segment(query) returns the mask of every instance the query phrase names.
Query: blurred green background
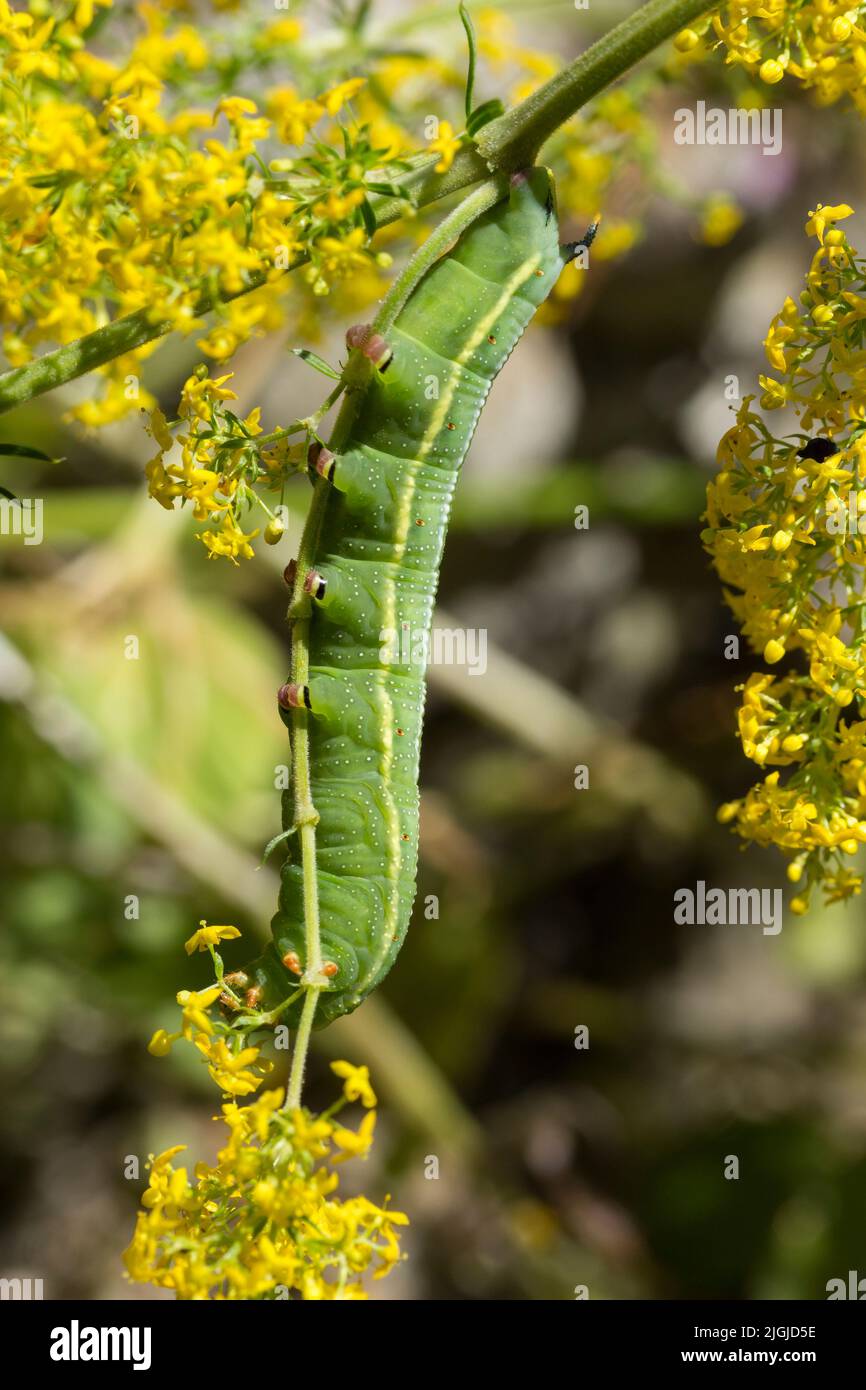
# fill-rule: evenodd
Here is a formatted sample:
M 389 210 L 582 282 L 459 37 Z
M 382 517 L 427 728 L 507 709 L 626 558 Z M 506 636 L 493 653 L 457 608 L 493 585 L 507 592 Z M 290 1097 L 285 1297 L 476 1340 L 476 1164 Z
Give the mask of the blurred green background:
M 801 227 L 815 201 L 850 202 L 861 214 L 846 226 L 855 244 L 866 244 L 863 145 L 856 117 L 786 101 L 784 151 L 681 149 L 672 142 L 674 94 L 659 104 L 659 138 L 668 167 L 693 188 L 730 190 L 747 210 L 744 228 L 720 250 L 698 244 L 688 218 L 660 197 L 649 208 L 645 241 L 623 262 L 594 266 L 565 323 L 532 329 L 496 386 L 467 465 L 441 576 L 442 621 L 488 630 L 487 674 L 433 668 L 422 762 L 422 835 L 418 901 L 405 948 L 385 986 L 356 1014 L 315 1037 L 307 1102 L 326 1106 L 335 1093 L 328 1058 L 368 1062 L 382 1102 L 375 1156 L 345 1178 L 411 1214 L 407 1262 L 372 1292 L 384 1299 L 568 1299 L 584 1284 L 591 1298 L 824 1298 L 827 1280 L 866 1270 L 866 927 L 862 902 L 790 918 L 777 938 L 752 927 L 676 927 L 673 892 L 693 885 L 785 887 L 781 859 L 741 848 L 713 816 L 716 804 L 744 792 L 753 776 L 734 738 L 735 687 L 753 663 L 723 659 L 724 636 L 736 630 L 698 542 L 703 491 L 729 411 L 726 377 L 753 391 L 767 325 L 786 293 L 797 294 L 811 252 Z M 186 959 L 181 945 L 200 920 L 237 923 L 246 937 L 227 957 L 238 964 L 267 929 L 278 865 L 258 869 L 262 848 L 280 826 L 275 774 L 287 751 L 274 697 L 288 664 L 281 569 L 297 545 L 306 485 L 299 483 L 289 540 L 239 569 L 208 562 L 188 523 L 144 498 L 141 477 L 152 448 L 137 417 L 89 438 L 61 421 L 81 384 L 2 418 L 0 434 L 64 457 L 50 468 L 1 461 L 3 485 L 46 501 L 43 545 L 0 536 L 0 909 L 4 988 L 0 1050 L 7 1100 L 0 1123 L 4 1229 L 0 1273 L 43 1277 L 47 1298 L 149 1297 L 123 1282 L 120 1263 L 145 1177 L 126 1178 L 127 1159 L 188 1141 L 193 1161 L 217 1148 L 216 1094 L 190 1048 L 157 1062 L 144 1051 L 152 1029 L 174 1022 L 174 991 L 207 981 L 201 958 Z M 242 412 L 259 403 L 271 428 L 319 401 L 320 383 L 276 335 L 247 346 L 234 362 Z M 199 355 L 192 342 L 169 342 L 148 362 L 145 381 L 172 414 L 181 382 Z M 589 530 L 572 525 L 577 504 L 590 506 Z M 740 1157 L 740 1180 L 725 1180 L 726 1156 Z M 589 766 L 589 790 L 573 787 L 578 764 Z M 578 1026 L 589 1027 L 589 1049 L 574 1047 Z

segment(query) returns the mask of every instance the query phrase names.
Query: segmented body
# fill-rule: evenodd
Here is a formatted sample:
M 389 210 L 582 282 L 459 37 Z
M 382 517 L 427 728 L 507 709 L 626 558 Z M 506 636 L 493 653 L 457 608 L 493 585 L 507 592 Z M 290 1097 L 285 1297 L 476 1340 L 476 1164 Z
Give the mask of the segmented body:
M 418 284 L 386 335 L 393 354 L 386 371 L 374 371 L 357 406 L 351 431 L 329 470 L 333 478 L 314 563 L 318 576 L 309 628 L 310 675 L 308 692 L 312 799 L 319 816 L 316 838 L 322 957 L 337 968 L 319 1002 L 317 1026 L 356 1007 L 387 973 L 405 936 L 415 892 L 418 845 L 418 775 L 425 674 L 423 663 L 401 664 L 382 655 L 388 633 L 428 634 L 454 487 L 491 385 L 558 276 L 565 260 L 559 246 L 551 178 L 545 169 L 534 169 L 514 181 L 508 198 L 470 226 L 446 257 L 436 263 Z M 298 980 L 279 963 L 287 957 L 304 965 L 304 908 L 300 859 L 295 850 L 283 868 L 280 904 L 272 924 L 274 943 L 251 969 L 267 1006 L 285 997 Z M 293 800 L 285 795 L 285 828 L 292 826 Z

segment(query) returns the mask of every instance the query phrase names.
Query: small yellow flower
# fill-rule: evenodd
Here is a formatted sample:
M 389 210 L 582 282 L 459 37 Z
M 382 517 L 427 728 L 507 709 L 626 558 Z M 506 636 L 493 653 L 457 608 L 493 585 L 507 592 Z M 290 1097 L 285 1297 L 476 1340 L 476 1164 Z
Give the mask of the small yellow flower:
M 183 1035 L 189 1040 L 195 1040 L 197 1034 L 210 1035 L 213 1031 L 213 1025 L 206 1012 L 221 994 L 221 988 L 218 984 L 201 991 L 180 990 L 177 994 L 176 998 L 183 1011 Z
M 331 1063 L 331 1070 L 339 1077 L 344 1079 L 343 1090 L 346 1099 L 353 1102 L 360 1100 L 365 1107 L 369 1108 L 376 1107 L 377 1099 L 370 1083 L 369 1070 L 367 1066 L 355 1066 L 346 1061 L 339 1060 Z
M 460 138 L 455 135 L 451 123 L 446 120 L 439 121 L 437 136 L 429 144 L 429 149 L 440 154 L 440 159 L 434 167 L 436 172 L 445 172 L 451 167 L 455 155 L 461 144 Z
M 336 116 L 344 105 L 354 97 L 366 84 L 366 78 L 351 78 L 328 90 L 316 99 L 322 104 L 329 115 Z
M 237 939 L 242 933 L 233 925 L 216 925 L 208 926 L 205 920 L 201 920 L 199 928 L 185 943 L 186 954 L 191 954 L 197 950 L 203 951 L 212 946 L 216 946 L 221 940 Z
M 231 96 L 220 99 L 215 110 L 215 115 L 223 114 L 231 121 L 238 121 L 244 116 L 256 114 L 258 109 L 255 102 L 246 98 L 235 96 Z
M 338 1162 L 354 1157 L 366 1157 L 372 1144 L 376 1120 L 376 1110 L 371 1110 L 364 1116 L 357 1133 L 341 1126 L 336 1127 L 333 1134 L 333 1142 L 341 1152 L 333 1161 Z
M 848 204 L 834 205 L 826 205 L 818 204 L 816 210 L 809 213 L 809 219 L 806 224 L 806 235 L 816 236 L 823 245 L 825 230 L 828 224 L 832 224 L 853 215 L 853 210 Z
M 238 563 L 238 556 L 249 559 L 253 557 L 254 552 L 251 543 L 259 534 L 259 528 L 245 534 L 235 521 L 231 511 L 226 511 L 218 530 L 201 532 L 197 538 L 204 544 L 211 559 L 221 556 L 229 559 L 234 565 Z
M 258 1060 L 261 1050 L 257 1047 L 246 1047 L 233 1054 L 224 1039 L 220 1038 L 206 1050 L 209 1060 L 208 1070 L 215 1083 L 226 1093 L 237 1096 L 252 1094 L 262 1083 L 263 1077 L 250 1069 Z

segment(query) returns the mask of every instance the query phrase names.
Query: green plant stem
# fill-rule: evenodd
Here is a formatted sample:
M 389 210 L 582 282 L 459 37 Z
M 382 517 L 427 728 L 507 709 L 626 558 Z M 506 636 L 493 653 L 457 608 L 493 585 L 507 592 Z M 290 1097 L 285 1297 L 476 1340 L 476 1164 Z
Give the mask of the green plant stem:
M 320 990 L 311 986 L 307 991 L 295 1043 L 285 1104 L 287 1110 L 297 1109 L 300 1103 L 304 1075 L 312 1027 Z
M 495 169 L 507 173 L 532 163 L 545 141 L 585 103 L 677 31 L 713 7 L 704 0 L 650 0 L 519 105 L 482 129 L 474 146 L 459 150 L 449 171 L 436 174 L 437 155 L 419 155 L 411 168 L 396 181 L 415 207 L 424 206 L 483 180 Z M 0 413 L 82 375 L 171 331 L 174 323 L 152 319 L 148 310 L 141 310 L 118 319 L 69 344 L 50 351 L 33 362 L 0 375 Z M 373 195 L 370 199 L 379 228 L 397 220 L 406 213 L 406 199 Z M 195 311 L 200 316 L 239 296 L 203 297 Z M 254 274 L 239 295 L 249 293 L 265 284 L 266 276 Z M 300 255 L 287 268 L 287 273 L 306 263 L 308 258 Z
M 516 107 L 483 128 L 476 138 L 477 149 L 486 159 L 499 167 L 512 170 L 531 164 L 544 144 L 569 117 L 651 51 L 702 15 L 717 7 L 704 0 L 649 0 L 645 4 L 613 28 L 559 73 Z
M 310 743 L 310 712 L 302 706 L 291 711 L 292 784 L 294 795 L 293 830 L 297 831 L 301 863 L 305 944 L 304 972 L 301 981 L 305 995 L 285 1105 L 292 1109 L 299 1104 L 309 1038 L 319 997 L 328 982 L 323 974 L 316 855 L 316 828 L 319 818 L 312 797 Z M 309 635 L 311 600 L 304 590 L 304 580 L 314 561 L 331 486 L 323 477 L 315 482 L 313 497 L 302 535 L 296 563 L 296 575 L 288 616 L 292 632 L 291 681 L 300 689 L 309 683 Z M 348 435 L 357 407 L 357 392 L 346 392 L 330 442 L 337 451 Z

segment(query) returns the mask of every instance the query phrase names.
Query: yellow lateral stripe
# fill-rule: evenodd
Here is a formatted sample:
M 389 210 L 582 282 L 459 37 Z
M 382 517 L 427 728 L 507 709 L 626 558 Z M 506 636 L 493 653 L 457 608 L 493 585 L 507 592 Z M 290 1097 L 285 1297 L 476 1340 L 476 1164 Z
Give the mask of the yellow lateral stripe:
M 434 411 L 416 457 L 409 461 L 397 516 L 394 568 L 387 577 L 383 610 L 383 629 L 396 632 L 396 571 L 405 556 L 418 471 L 430 453 L 445 424 L 461 379 L 461 371 L 499 318 L 518 289 L 533 275 L 541 260 L 541 253 L 536 253 L 520 265 L 509 279 L 494 306 L 477 325 L 453 364 L 455 368 Z M 379 768 L 386 806 L 387 842 L 385 876 L 390 885 L 380 950 L 370 969 L 374 975 L 392 944 L 392 938 L 398 917 L 399 891 L 398 885 L 401 855 L 400 825 L 391 791 L 393 767 L 393 703 L 386 684 L 388 672 L 381 668 L 377 673 L 376 696 L 379 705 L 383 747 Z

